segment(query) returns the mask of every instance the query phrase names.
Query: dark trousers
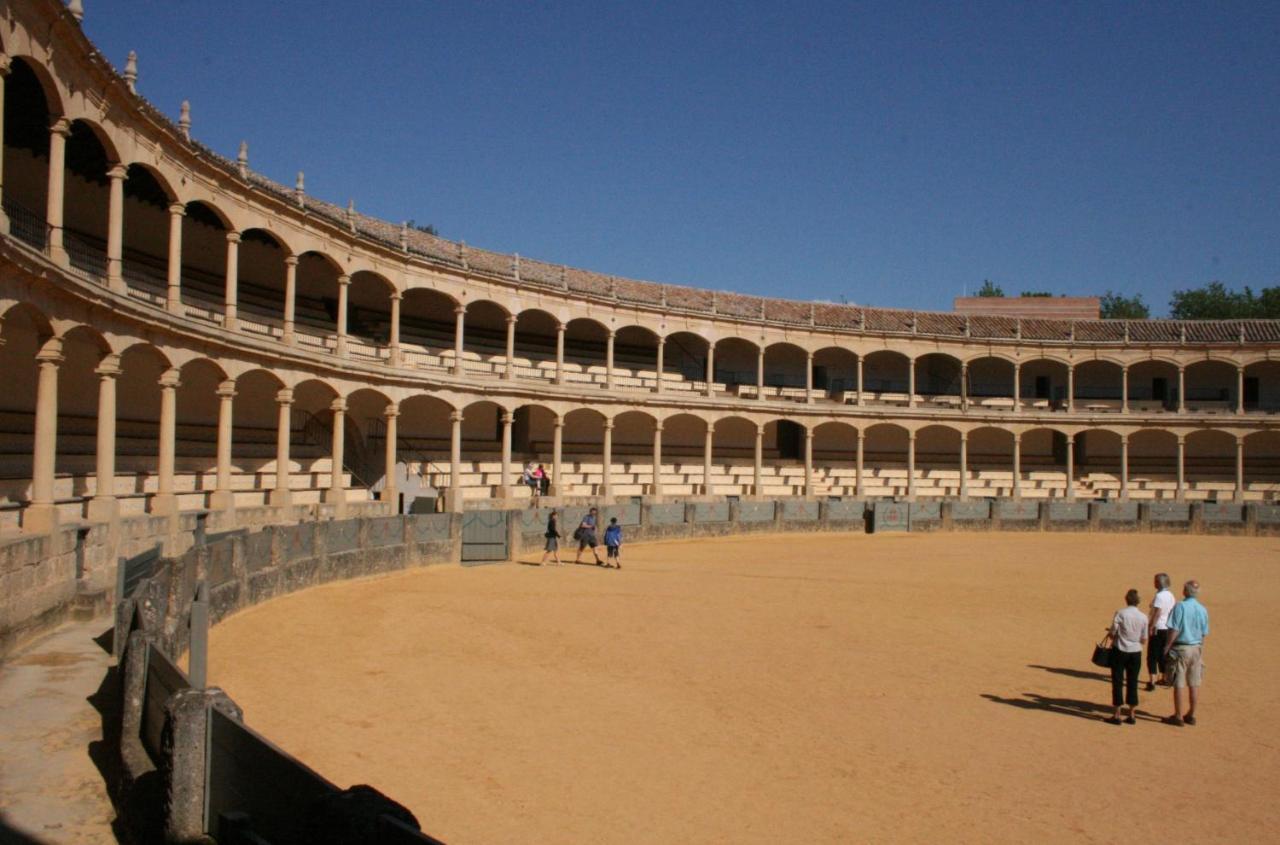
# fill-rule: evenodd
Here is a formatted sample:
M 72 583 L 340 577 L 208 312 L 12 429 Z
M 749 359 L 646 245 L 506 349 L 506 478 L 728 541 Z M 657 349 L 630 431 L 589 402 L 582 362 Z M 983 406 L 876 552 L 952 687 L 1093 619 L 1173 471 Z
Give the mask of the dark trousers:
M 1112 682 L 1112 702 L 1114 707 L 1120 707 L 1123 703 L 1135 707 L 1138 703 L 1138 685 L 1142 664 L 1142 651 L 1126 652 L 1115 649 L 1112 654 L 1111 676 Z
M 1150 675 L 1165 674 L 1167 661 L 1165 655 L 1168 630 L 1156 630 L 1149 639 L 1147 657 L 1147 670 Z

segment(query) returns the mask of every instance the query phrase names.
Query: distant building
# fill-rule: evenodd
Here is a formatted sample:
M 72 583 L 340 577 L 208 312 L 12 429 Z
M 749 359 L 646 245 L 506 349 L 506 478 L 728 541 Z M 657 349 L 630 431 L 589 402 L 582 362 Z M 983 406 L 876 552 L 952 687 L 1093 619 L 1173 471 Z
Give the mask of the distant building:
M 1100 297 L 959 297 L 954 299 L 954 311 L 959 314 L 1015 317 L 1044 319 L 1095 320 L 1100 318 Z

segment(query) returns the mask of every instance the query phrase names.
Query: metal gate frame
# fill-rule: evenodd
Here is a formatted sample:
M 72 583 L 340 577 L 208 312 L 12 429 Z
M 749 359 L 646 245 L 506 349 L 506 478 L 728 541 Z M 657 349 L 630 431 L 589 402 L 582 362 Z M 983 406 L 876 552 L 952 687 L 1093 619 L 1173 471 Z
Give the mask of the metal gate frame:
M 465 564 L 508 560 L 510 556 L 509 541 L 509 526 L 510 512 L 501 510 L 478 510 L 464 512 L 462 522 L 462 538 L 461 561 Z

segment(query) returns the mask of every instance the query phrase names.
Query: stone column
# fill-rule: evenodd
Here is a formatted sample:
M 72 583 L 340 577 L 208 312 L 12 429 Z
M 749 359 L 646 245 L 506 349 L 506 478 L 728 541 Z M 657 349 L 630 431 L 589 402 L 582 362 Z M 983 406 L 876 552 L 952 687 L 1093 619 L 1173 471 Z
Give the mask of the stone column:
M 916 407 L 916 358 L 909 358 L 908 387 L 908 407 Z
M 46 220 L 49 230 L 48 252 L 51 258 L 57 263 L 65 265 L 69 260 L 63 244 L 63 222 L 66 140 L 70 133 L 70 122 L 64 118 L 57 118 L 50 129 L 50 155 L 48 171 Z
M 393 290 L 390 296 L 390 316 L 388 362 L 393 366 L 399 366 L 403 363 L 400 343 L 400 311 L 403 294 L 398 290 Z
M 763 423 L 757 423 L 757 428 L 755 440 L 754 459 L 754 487 L 753 491 L 754 495 L 759 496 L 763 495 L 762 490 L 763 439 L 765 427 Z
M 226 380 L 219 384 L 217 391 L 219 402 L 217 437 L 217 460 L 215 489 L 211 496 L 210 505 L 214 510 L 234 510 L 234 495 L 231 479 L 233 419 L 233 399 L 237 395 L 236 384 L 233 380 Z
M 813 465 L 812 454 L 814 433 L 811 425 L 805 430 L 804 449 L 804 497 L 812 497 L 814 494 L 813 477 Z
M 567 326 L 562 322 L 557 324 L 556 353 L 556 362 L 554 384 L 564 384 L 564 363 L 565 337 Z
M 4 81 L 11 71 L 11 60 L 9 56 L 0 54 L 0 139 L 4 138 Z M 8 220 L 0 204 L 0 232 L 5 234 L 9 232 Z M 0 200 L 2 200 L 3 172 L 3 156 L 0 154 Z
M 281 389 L 276 395 L 278 410 L 276 463 L 276 482 L 269 496 L 269 504 L 276 506 L 287 506 L 291 504 L 291 477 L 290 460 L 291 422 L 291 406 L 294 398 L 292 389 Z
M 513 315 L 507 317 L 506 322 L 507 329 L 506 338 L 506 357 L 505 368 L 503 378 L 508 381 L 514 380 L 515 376 L 514 365 L 515 333 L 517 317 Z
M 96 452 L 96 471 L 95 494 L 88 507 L 89 518 L 93 521 L 109 522 L 115 517 L 118 511 L 114 489 L 117 409 L 117 378 L 121 372 L 119 356 L 112 354 L 104 357 L 96 370 L 99 377 Z
M 1125 414 L 1129 413 L 1128 365 L 1124 365 L 1122 369 L 1121 412 Z
M 967 381 L 968 381 L 968 366 L 966 361 L 961 363 L 959 391 L 960 391 L 960 406 L 962 411 L 967 411 L 969 404 Z
M 864 483 L 864 454 L 865 432 L 859 428 L 857 435 L 855 473 L 855 495 L 860 498 L 864 495 L 865 488 Z
M 459 376 L 464 372 L 463 365 L 463 357 L 466 307 L 458 304 L 455 308 L 455 328 L 454 359 L 452 369 L 452 375 Z
M 708 350 L 706 364 L 706 388 L 705 395 L 709 397 L 713 396 L 714 372 L 714 354 L 715 346 L 714 342 L 708 341 Z
M 299 260 L 296 255 L 289 255 L 284 258 L 285 274 L 285 292 L 282 341 L 290 346 L 296 343 L 295 323 L 296 305 L 297 270 Z
M 703 468 L 703 495 L 710 495 L 712 491 L 712 471 L 713 455 L 714 423 L 708 421 L 706 429 L 704 443 Z
M 170 220 L 169 220 L 166 305 L 169 312 L 177 314 L 181 312 L 181 280 L 182 234 L 183 219 L 185 215 L 185 206 L 179 203 L 175 203 L 169 206 Z
M 758 348 L 757 369 L 757 377 L 756 381 L 757 391 L 757 400 L 764 400 L 764 392 L 765 350 L 763 346 Z
M 398 403 L 388 403 L 384 411 L 385 430 L 384 451 L 384 480 L 382 498 L 391 505 L 392 514 L 400 514 L 398 486 L 398 418 L 399 412 Z
M 603 427 L 603 450 L 601 496 L 608 497 L 612 495 L 611 467 L 612 457 L 612 432 L 615 422 L 611 419 L 605 419 Z
M 1067 364 L 1067 392 L 1066 405 L 1068 413 L 1074 412 L 1074 364 Z
M 651 490 L 652 496 L 661 496 L 663 492 L 662 471 L 662 437 L 664 426 L 662 421 L 658 420 L 655 425 L 653 444 L 653 476 Z
M 1021 477 L 1020 444 L 1021 436 L 1018 432 L 1013 435 L 1013 461 L 1012 484 L 1012 491 L 1014 499 L 1021 499 Z
M 806 368 L 805 399 L 806 403 L 812 404 L 814 400 L 813 391 L 813 369 L 814 355 L 812 351 L 807 351 L 807 357 Z
M 335 353 L 342 358 L 348 355 L 348 327 L 349 293 L 351 280 L 349 275 L 344 274 L 337 277 L 338 289 L 338 300 L 337 307 Z
M 1176 484 L 1175 497 L 1177 501 L 1185 501 L 1185 437 L 1178 434 L 1177 439 L 1176 470 Z
M 856 402 L 857 406 L 864 406 L 864 401 L 863 356 L 859 354 L 856 360 Z
M 124 182 L 127 175 L 127 168 L 121 164 L 116 163 L 108 169 L 107 174 L 109 185 L 108 218 L 106 250 L 107 256 L 107 276 L 108 286 L 116 290 L 124 290 L 124 283 L 122 277 L 123 214 Z
M 450 413 L 451 427 L 450 468 L 449 510 L 456 512 L 462 512 L 463 506 L 461 476 L 461 427 L 463 419 L 462 411 L 454 411 Z
M 907 497 L 908 501 L 915 501 L 915 448 L 917 435 L 915 431 L 910 431 L 908 435 L 907 468 L 908 469 L 907 484 Z
M 1020 362 L 1014 362 L 1013 390 L 1013 411 L 1020 414 L 1021 408 L 1020 385 Z
M 159 381 L 160 389 L 160 402 L 159 439 L 157 491 L 151 503 L 151 513 L 156 514 L 174 514 L 177 510 L 177 502 L 174 487 L 176 440 L 176 392 L 180 385 L 179 372 L 176 368 L 171 368 L 162 374 Z
M 967 448 L 967 432 L 962 431 L 960 435 L 959 458 L 959 498 L 963 500 L 968 498 L 968 471 Z
M 1237 434 L 1236 443 L 1236 447 L 1235 470 L 1236 474 L 1235 483 L 1235 496 L 1234 498 L 1236 502 L 1244 502 L 1245 487 L 1244 464 L 1244 437 Z
M 226 236 L 227 245 L 226 254 L 224 325 L 227 329 L 234 329 L 238 327 L 237 314 L 238 282 L 238 246 L 241 238 L 238 232 L 228 232 Z
M 614 352 L 616 332 L 611 329 L 607 331 L 606 346 L 606 388 L 611 391 L 614 389 L 615 380 L 614 371 Z
M 1121 500 L 1127 500 L 1129 496 L 1128 483 L 1129 470 L 1128 449 L 1128 435 L 1121 435 L 1121 479 L 1120 496 Z
M 1185 400 L 1186 396 L 1185 387 L 1185 368 L 1179 365 L 1178 370 L 1178 396 L 1177 413 L 1181 414 L 1185 414 L 1186 410 L 1186 404 Z
M 1236 407 L 1235 412 L 1238 414 L 1244 414 L 1244 391 L 1245 367 L 1238 367 L 1237 372 Z
M 501 415 L 502 432 L 501 437 L 501 469 L 500 492 L 501 497 L 506 498 L 510 497 L 514 486 L 512 480 L 513 476 L 512 459 L 512 433 L 513 413 L 504 410 Z
M 31 502 L 23 516 L 23 526 L 27 531 L 39 533 L 50 532 L 57 524 L 56 508 L 54 494 L 58 405 L 57 387 L 59 367 L 63 360 L 61 339 L 49 338 L 36 355 L 38 370 L 34 442 L 33 447 L 33 473 Z
M 554 422 L 553 447 L 553 486 L 556 495 L 561 495 L 564 488 L 561 477 L 562 467 L 562 448 L 564 420 L 562 416 L 557 416 Z
M 661 395 L 663 389 L 664 354 L 665 342 L 665 338 L 659 336 L 657 341 L 656 362 L 655 385 L 654 392 Z
M 325 501 L 335 504 L 338 516 L 345 510 L 346 488 L 344 477 L 345 413 L 347 406 L 344 399 L 338 397 L 329 405 L 332 413 L 330 484 L 325 496 Z
M 1075 500 L 1074 472 L 1075 434 L 1066 435 L 1066 487 L 1065 496 L 1068 501 Z

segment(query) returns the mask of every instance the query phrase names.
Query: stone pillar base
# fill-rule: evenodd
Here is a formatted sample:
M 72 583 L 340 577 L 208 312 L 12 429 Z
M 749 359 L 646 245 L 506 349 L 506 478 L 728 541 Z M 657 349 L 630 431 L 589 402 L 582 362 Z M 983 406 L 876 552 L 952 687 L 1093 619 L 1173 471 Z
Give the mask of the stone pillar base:
M 56 506 L 49 504 L 31 504 L 23 511 L 22 520 L 22 526 L 25 533 L 52 533 L 58 527 L 58 515 Z
M 235 501 L 234 492 L 227 490 L 214 490 L 210 496 L 210 508 L 214 510 L 229 511 L 234 509 L 235 505 Z
M 272 506 L 281 507 L 286 507 L 292 504 L 291 490 L 287 489 L 272 489 L 268 495 L 268 504 Z
M 54 263 L 64 267 L 69 266 L 69 255 L 63 246 L 50 244 L 48 248 L 48 253 L 50 258 Z
M 325 503 L 329 503 L 333 504 L 345 502 L 346 498 L 346 493 L 345 489 L 341 490 L 337 490 L 329 488 L 322 491 L 322 496 L 321 501 Z
M 153 515 L 168 515 L 177 512 L 177 502 L 176 495 L 171 493 L 164 494 L 155 494 L 151 499 L 149 508 L 149 512 Z
M 463 497 L 459 491 L 450 489 L 446 489 L 442 496 L 445 512 L 456 513 L 461 513 L 463 510 Z
M 99 522 L 112 522 L 118 514 L 118 503 L 115 497 L 109 496 L 95 497 L 88 502 L 88 517 L 90 521 Z

